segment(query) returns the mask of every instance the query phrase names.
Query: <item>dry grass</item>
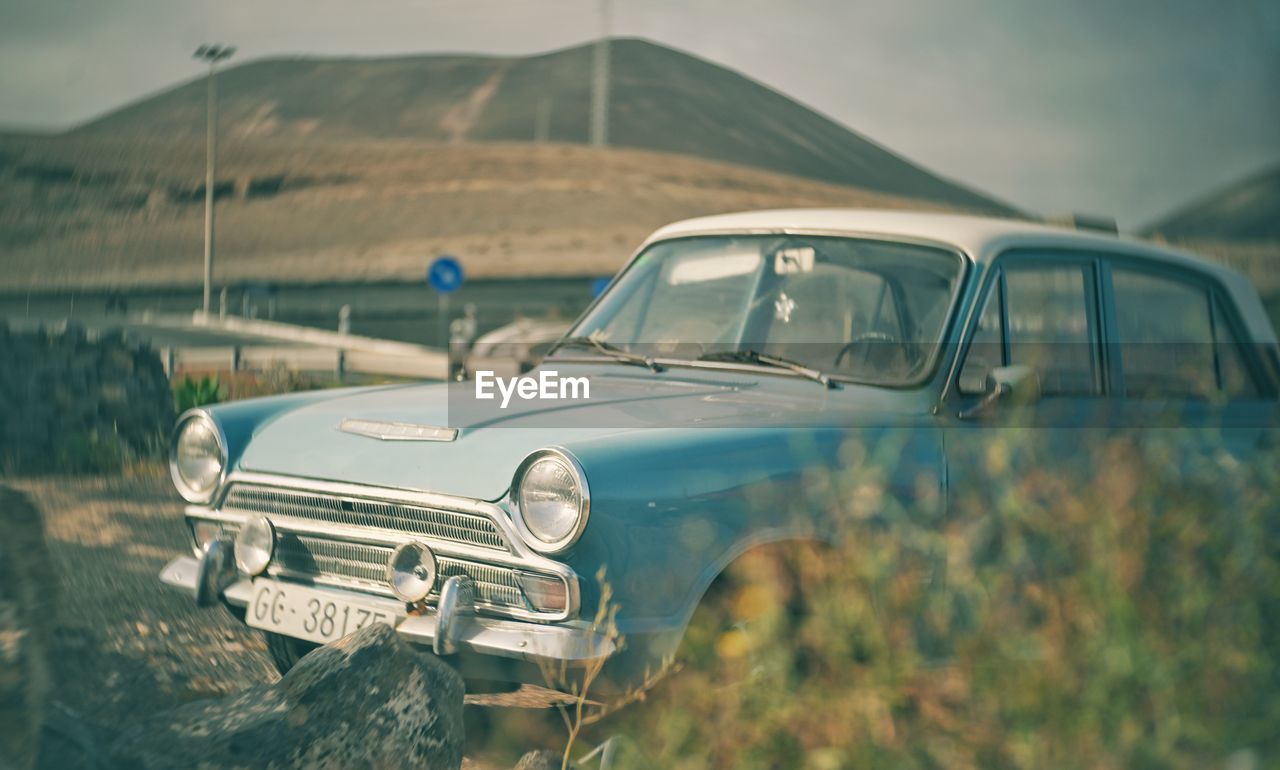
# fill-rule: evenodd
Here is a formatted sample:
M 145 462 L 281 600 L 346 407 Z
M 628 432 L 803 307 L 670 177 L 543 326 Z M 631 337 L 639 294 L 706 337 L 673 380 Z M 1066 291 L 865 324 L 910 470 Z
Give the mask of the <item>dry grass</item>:
M 648 232 L 675 219 L 735 210 L 803 206 L 930 207 L 917 201 L 681 156 L 634 150 L 601 150 L 569 145 L 458 145 L 387 141 L 334 144 L 230 142 L 222 148 L 219 181 L 237 188 L 218 204 L 218 280 L 351 281 L 419 278 L 429 258 L 444 251 L 463 256 L 472 277 L 606 274 L 614 271 Z M 0 143 L 0 155 L 8 156 L 0 218 L 5 267 L 0 289 L 198 284 L 201 270 L 203 211 L 199 192 L 203 171 L 203 149 L 190 143 L 141 145 L 130 142 L 11 138 Z M 242 195 L 251 185 L 282 177 L 279 194 L 255 197 Z M 65 180 L 31 178 L 41 173 L 70 175 Z

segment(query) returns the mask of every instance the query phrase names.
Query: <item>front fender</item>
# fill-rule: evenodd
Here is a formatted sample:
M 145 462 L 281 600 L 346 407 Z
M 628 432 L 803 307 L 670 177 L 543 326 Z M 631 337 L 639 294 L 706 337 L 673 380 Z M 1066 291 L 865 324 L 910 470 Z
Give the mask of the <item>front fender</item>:
M 876 512 L 865 509 L 868 496 L 856 494 L 859 484 L 878 484 L 880 505 L 897 504 L 918 515 L 940 516 L 943 504 L 944 465 L 940 433 L 934 425 L 869 428 L 723 429 L 701 428 L 653 431 L 603 439 L 571 448 L 585 468 L 592 491 L 592 517 L 582 540 L 566 560 L 583 578 L 584 613 L 598 604 L 599 585 L 589 578 L 603 569 L 619 607 L 618 623 L 621 633 L 654 633 L 683 628 L 708 586 L 730 562 L 750 548 L 766 543 L 791 540 L 831 540 L 853 519 L 864 519 Z

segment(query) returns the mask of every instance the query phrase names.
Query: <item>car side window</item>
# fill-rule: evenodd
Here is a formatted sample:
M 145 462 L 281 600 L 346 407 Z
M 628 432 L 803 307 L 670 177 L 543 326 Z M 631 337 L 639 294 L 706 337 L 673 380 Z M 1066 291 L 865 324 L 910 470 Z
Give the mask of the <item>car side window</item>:
M 1244 399 L 1260 397 L 1262 391 L 1245 361 L 1245 346 L 1230 328 L 1220 302 L 1215 302 L 1215 352 L 1218 364 L 1219 384 L 1226 396 L 1231 399 Z
M 1223 395 L 1236 398 L 1256 395 L 1257 389 L 1244 364 L 1238 342 L 1232 334 L 1211 290 L 1206 285 L 1160 274 L 1116 267 L 1111 271 L 1119 348 L 1126 396 L 1132 398 L 1212 399 Z
M 1090 298 L 1094 272 L 1090 265 L 1058 264 L 1044 266 L 1014 263 L 992 282 L 960 372 L 958 386 L 961 393 L 971 395 L 984 393 L 987 373 L 1000 365 L 1025 364 L 1035 369 L 1041 380 L 1041 390 L 1044 395 L 1097 395 L 1101 390 L 1095 338 L 1096 321 Z
M 1100 394 L 1100 370 L 1097 358 L 1095 314 L 1092 305 L 1093 268 L 1086 264 L 1073 264 L 1040 266 L 1015 264 L 1005 269 L 1008 359 L 1010 364 L 1027 364 L 1039 374 L 1043 395 L 1087 396 Z

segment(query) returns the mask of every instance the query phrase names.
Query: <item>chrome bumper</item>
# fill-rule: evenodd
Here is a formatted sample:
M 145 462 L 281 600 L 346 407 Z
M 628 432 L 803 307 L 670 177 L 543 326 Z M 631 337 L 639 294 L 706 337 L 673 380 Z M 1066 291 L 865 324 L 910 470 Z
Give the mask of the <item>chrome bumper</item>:
M 587 627 L 583 621 L 565 621 L 553 625 L 513 620 L 477 617 L 464 602 L 441 602 L 445 612 L 430 607 L 430 614 L 405 617 L 396 628 L 400 635 L 410 642 L 446 652 L 465 651 L 519 660 L 579 666 L 611 655 L 617 650 L 613 641 Z M 159 575 L 163 583 L 184 590 L 195 599 L 201 579 L 201 561 L 185 555 L 170 562 Z M 251 602 L 252 581 L 236 575 L 221 590 L 221 598 L 234 607 L 245 608 Z M 333 587 L 332 592 L 374 601 L 387 600 Z M 446 629 L 447 638 L 441 638 L 440 629 Z

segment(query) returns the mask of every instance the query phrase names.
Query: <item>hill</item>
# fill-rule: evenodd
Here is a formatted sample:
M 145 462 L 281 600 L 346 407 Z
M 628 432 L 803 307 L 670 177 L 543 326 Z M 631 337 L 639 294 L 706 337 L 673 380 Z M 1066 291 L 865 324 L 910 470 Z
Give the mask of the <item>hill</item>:
M 541 55 L 522 57 L 436 55 L 378 59 L 263 59 L 228 68 L 219 75 L 220 124 L 226 137 L 276 142 L 400 140 L 458 143 L 531 141 L 541 103 L 549 108 L 548 139 L 561 143 L 586 143 L 589 123 L 591 46 L 581 46 Z M 611 45 L 610 145 L 681 154 L 784 173 L 975 211 L 1013 213 L 1007 205 L 937 176 L 768 87 L 708 61 L 643 40 L 619 39 Z M 198 140 L 204 133 L 205 81 L 201 78 L 136 102 L 72 130 L 71 138 L 146 141 Z
M 1173 240 L 1262 241 L 1280 241 L 1280 165 L 1276 165 L 1212 193 L 1148 226 L 1147 233 Z
M 674 219 L 733 210 L 793 206 L 941 207 L 916 200 L 672 154 L 554 144 L 453 144 L 395 141 L 300 142 L 233 138 L 223 143 L 215 192 L 218 199 L 216 285 L 249 280 L 318 281 L 420 280 L 429 258 L 446 251 L 459 255 L 471 276 L 603 275 L 614 272 L 648 232 Z M 11 136 L 0 137 L 0 293 L 52 288 L 198 285 L 202 276 L 203 142 Z

